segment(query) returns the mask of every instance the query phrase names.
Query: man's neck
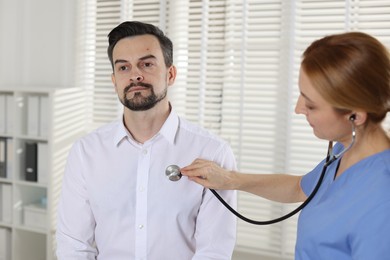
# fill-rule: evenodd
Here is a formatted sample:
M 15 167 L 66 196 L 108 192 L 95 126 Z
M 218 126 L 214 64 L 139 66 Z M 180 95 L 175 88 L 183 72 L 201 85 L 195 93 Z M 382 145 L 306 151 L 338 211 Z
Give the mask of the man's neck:
M 144 111 L 132 111 L 124 107 L 124 114 L 123 118 L 125 126 L 135 140 L 140 143 L 143 143 L 150 139 L 157 134 L 168 117 L 172 108 L 168 102 L 161 102 L 154 107 L 148 110 Z

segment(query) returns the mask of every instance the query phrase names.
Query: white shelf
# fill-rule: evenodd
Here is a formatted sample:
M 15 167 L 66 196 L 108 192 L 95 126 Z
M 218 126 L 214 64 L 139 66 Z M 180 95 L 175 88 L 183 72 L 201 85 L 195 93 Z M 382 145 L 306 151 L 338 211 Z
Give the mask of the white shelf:
M 6 177 L 0 177 L 0 191 L 5 187 L 8 199 L 2 198 L 3 204 L 0 199 L 0 212 L 5 211 L 1 207 L 9 207 L 5 217 L 11 221 L 4 221 L 0 214 L 0 229 L 5 230 L 10 234 L 11 243 L 5 243 L 0 239 L 0 243 L 10 244 L 8 249 L 11 254 L 11 260 L 55 260 L 55 245 L 56 211 L 67 154 L 74 141 L 85 133 L 85 95 L 82 90 L 74 88 L 0 88 L 0 95 L 4 95 L 13 100 L 12 110 L 7 106 L 8 123 L 12 123 L 11 131 L 4 131 L 0 133 L 0 139 L 13 144 L 7 154 L 12 160 L 8 162 L 9 167 Z M 37 162 L 44 163 L 44 169 L 48 174 L 39 176 L 36 181 L 26 180 L 26 169 L 31 159 L 26 154 L 26 143 L 44 144 L 46 154 L 45 158 L 40 157 Z M 36 115 L 31 112 L 35 105 L 28 105 L 29 100 L 36 104 L 37 100 L 39 105 L 44 104 L 43 109 L 38 108 Z M 40 203 L 45 207 L 28 207 Z M 29 115 L 39 122 L 29 121 Z M 45 179 L 42 182 L 39 178 Z

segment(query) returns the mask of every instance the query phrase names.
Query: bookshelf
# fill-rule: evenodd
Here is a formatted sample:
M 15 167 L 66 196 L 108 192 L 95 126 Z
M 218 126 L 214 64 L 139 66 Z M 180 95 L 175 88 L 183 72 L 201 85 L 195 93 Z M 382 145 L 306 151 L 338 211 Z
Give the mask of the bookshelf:
M 8 89 L 0 87 L 0 259 L 15 260 L 50 260 L 55 259 L 55 246 L 56 211 L 62 180 L 62 176 L 68 152 L 75 139 L 84 134 L 85 116 L 85 95 L 82 90 L 74 88 L 16 88 Z

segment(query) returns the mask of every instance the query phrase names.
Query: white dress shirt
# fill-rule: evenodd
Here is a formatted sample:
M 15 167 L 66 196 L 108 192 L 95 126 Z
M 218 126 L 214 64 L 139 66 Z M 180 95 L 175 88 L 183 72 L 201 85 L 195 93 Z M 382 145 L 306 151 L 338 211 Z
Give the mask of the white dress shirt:
M 214 196 L 210 191 L 184 177 L 176 182 L 170 181 L 164 173 L 168 165 L 175 164 L 182 168 L 198 157 L 215 161 L 227 169 L 236 169 L 236 163 L 231 149 L 227 143 L 209 132 L 179 117 L 172 111 L 157 135 L 143 144 L 134 141 L 120 120 L 100 128 L 75 142 L 69 154 L 65 172 L 58 210 L 57 243 L 57 255 L 59 260 L 79 259 L 120 260 L 185 260 L 230 259 L 235 245 L 236 229 L 236 218 Z M 231 206 L 236 207 L 236 191 L 218 191 Z

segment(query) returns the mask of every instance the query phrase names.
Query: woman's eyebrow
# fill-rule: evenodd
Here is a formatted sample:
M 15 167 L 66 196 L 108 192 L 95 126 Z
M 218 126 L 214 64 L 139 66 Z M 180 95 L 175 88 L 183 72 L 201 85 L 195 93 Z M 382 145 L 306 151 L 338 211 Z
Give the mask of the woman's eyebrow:
M 302 92 L 299 93 L 307 100 L 311 102 L 313 102 L 309 97 Z

